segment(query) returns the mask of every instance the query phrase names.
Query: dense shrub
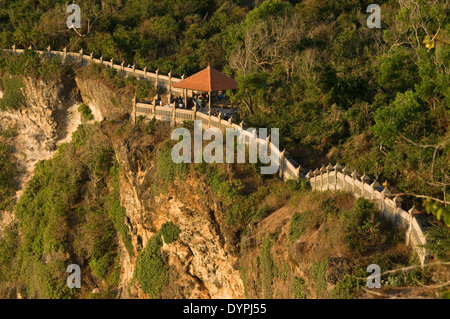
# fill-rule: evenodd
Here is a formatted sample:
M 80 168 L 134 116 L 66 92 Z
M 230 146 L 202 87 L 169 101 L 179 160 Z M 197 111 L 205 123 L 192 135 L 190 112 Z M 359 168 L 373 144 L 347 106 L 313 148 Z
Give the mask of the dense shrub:
M 78 109 L 78 110 L 81 114 L 84 120 L 84 121 L 88 121 L 93 120 L 94 117 L 90 109 L 87 105 L 83 104 L 82 103 Z
M 137 256 L 134 276 L 134 280 L 138 280 L 142 289 L 145 293 L 149 293 L 151 298 L 159 298 L 161 290 L 168 281 L 168 268 L 164 263 L 160 249 L 163 243 L 159 233 L 150 238 L 142 252 Z
M 177 240 L 181 231 L 179 227 L 175 225 L 170 221 L 171 222 L 164 223 L 161 227 L 160 232 L 163 237 L 166 244 L 169 244 Z

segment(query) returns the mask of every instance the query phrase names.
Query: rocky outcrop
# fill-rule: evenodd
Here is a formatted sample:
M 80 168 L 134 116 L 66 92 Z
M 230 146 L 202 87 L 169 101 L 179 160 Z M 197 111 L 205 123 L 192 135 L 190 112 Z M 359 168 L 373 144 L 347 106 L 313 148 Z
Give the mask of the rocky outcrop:
M 164 298 L 244 298 L 244 291 L 238 265 L 238 258 L 230 247 L 235 247 L 226 227 L 221 210 L 221 203 L 215 201 L 206 190 L 203 195 L 197 189 L 207 189 L 201 180 L 193 177 L 167 184 L 166 193 L 156 189 L 156 169 L 154 141 L 143 135 L 118 142 L 115 146 L 117 155 L 122 167 L 122 173 L 120 185 L 121 201 L 127 212 L 127 223 L 131 232 L 135 255 L 145 246 L 147 242 L 160 228 L 162 224 L 171 221 L 181 229 L 180 237 L 175 243 L 164 244 L 161 250 L 166 264 L 169 268 L 169 283 L 160 294 Z M 122 274 L 122 291 L 126 290 L 129 281 L 123 278 L 131 278 L 134 270 L 134 260 L 130 263 L 121 263 L 124 267 Z M 132 294 L 139 297 L 147 297 L 138 288 L 131 288 Z
M 17 159 L 20 176 L 19 185 L 21 190 L 31 176 L 35 165 L 39 160 L 48 159 L 53 156 L 59 144 L 70 140 L 71 135 L 81 121 L 77 109 L 77 96 L 73 93 L 74 83 L 68 73 L 64 78 L 53 80 L 36 79 L 31 77 L 22 77 L 23 86 L 22 92 L 25 99 L 23 107 L 17 110 L 11 109 L 4 111 L 0 111 L 0 131 L 12 129 L 17 133 L 12 140 L 14 155 Z M 23 191 L 19 190 L 18 198 Z

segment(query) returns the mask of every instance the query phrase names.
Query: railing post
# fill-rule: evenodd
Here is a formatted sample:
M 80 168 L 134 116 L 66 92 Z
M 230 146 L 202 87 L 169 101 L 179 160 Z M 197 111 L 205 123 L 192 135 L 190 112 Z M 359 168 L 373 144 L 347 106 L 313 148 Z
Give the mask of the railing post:
M 320 167 L 321 185 L 321 190 L 323 191 L 324 180 L 323 182 L 324 173 L 326 172 L 326 169 L 324 165 L 322 165 L 321 169 Z
M 50 44 L 47 48 L 47 54 L 50 58 L 51 54 L 51 48 Z
M 168 90 L 170 95 L 172 95 L 172 85 L 171 87 L 172 79 L 172 72 L 171 69 L 168 75 L 169 77 L 169 82 L 168 87 L 169 85 Z
M 16 47 L 15 43 L 12 47 L 12 50 L 15 55 L 16 52 Z
M 318 188 L 317 182 L 320 176 L 320 171 L 317 167 L 316 170 L 314 172 L 315 184 L 314 182 L 315 189 L 319 189 Z M 319 186 L 322 187 L 322 184 Z
M 158 92 L 159 85 L 158 81 L 159 75 L 159 70 L 158 68 L 155 72 L 156 76 L 155 77 L 155 88 L 157 94 Z
M 183 89 L 183 93 L 184 103 L 185 109 L 187 109 L 188 100 L 187 99 L 187 89 Z M 185 78 L 185 74 L 183 74 L 181 78 L 183 81 Z
M 330 184 L 330 172 L 334 171 L 334 167 L 333 167 L 330 162 L 326 168 L 327 176 L 327 188 L 330 189 L 331 189 Z
M 66 59 L 67 55 L 67 49 L 68 48 L 64 47 L 63 52 L 63 59 Z
M 90 55 L 90 60 L 92 63 L 94 58 L 93 57 L 93 52 L 91 52 Z
M 361 178 L 362 183 L 361 196 L 362 197 L 364 198 L 364 185 L 369 183 L 370 179 L 370 177 L 364 172 L 363 176 Z
M 408 212 L 409 213 L 408 220 L 409 218 L 409 223 L 407 232 L 406 237 L 406 245 L 411 245 L 412 227 L 412 223 L 414 214 L 418 211 L 417 210 L 414 205 Z
M 219 113 L 218 118 L 219 119 L 218 124 L 218 128 L 221 129 L 221 121 L 222 113 Z
M 335 188 L 333 189 L 337 190 L 338 180 L 338 172 L 339 174 L 342 170 L 342 166 L 338 163 L 336 163 L 335 167 L 334 165 L 335 175 Z
M 388 198 L 386 197 L 392 193 L 386 188 L 381 192 L 382 196 L 382 208 L 381 210 L 384 215 L 385 213 L 385 199 Z
M 300 165 L 295 169 L 296 171 L 296 175 L 297 181 L 300 177 L 300 173 L 302 169 L 301 165 Z M 286 165 L 287 167 L 287 164 Z
M 143 70 L 144 72 L 144 78 L 146 78 L 147 72 L 147 67 L 145 66 Z
M 83 65 L 83 51 L 84 53 L 83 48 L 81 48 L 80 52 L 79 50 L 80 56 L 80 63 L 82 67 Z
M 377 180 L 373 180 L 375 181 L 370 185 L 371 187 L 371 199 L 372 201 L 375 200 L 375 192 L 380 186 L 380 185 Z
M 280 152 L 279 161 L 279 177 L 283 179 L 285 167 L 284 166 L 285 155 L 285 150 L 284 148 L 282 152 Z
M 232 121 L 233 117 L 231 115 L 229 119 L 228 118 L 229 127 L 232 128 Z
M 305 176 L 307 180 L 309 180 L 311 187 L 313 190 L 313 185 L 312 185 L 314 174 L 312 170 L 310 169 L 308 173 Z
M 352 172 L 346 165 L 343 170 L 344 177 L 343 179 L 342 188 L 345 189 L 345 186 L 346 180 L 345 176 L 350 176 L 350 175 Z
M 114 66 L 114 58 L 111 58 L 110 63 L 111 68 L 115 67 Z
M 208 128 L 212 127 L 211 126 L 211 110 L 208 110 Z
M 153 117 L 156 118 L 156 111 L 157 99 L 157 95 L 155 95 L 154 100 L 153 113 Z
M 133 63 L 132 68 L 133 72 L 133 76 L 135 76 L 135 73 L 136 67 L 135 63 Z
M 356 183 L 357 177 L 358 179 L 360 175 L 355 169 L 351 175 L 353 181 L 352 184 L 352 191 L 356 196 L 355 189 Z
M 121 70 L 123 77 L 125 74 L 124 67 L 124 63 L 126 62 L 122 61 L 121 66 Z
M 100 64 L 103 65 L 103 54 L 100 58 Z
M 394 227 L 398 218 L 399 212 L 401 208 L 401 203 L 402 205 L 403 200 L 400 196 L 396 196 L 393 200 L 394 200 L 395 206 L 394 214 L 393 219 L 393 221 Z

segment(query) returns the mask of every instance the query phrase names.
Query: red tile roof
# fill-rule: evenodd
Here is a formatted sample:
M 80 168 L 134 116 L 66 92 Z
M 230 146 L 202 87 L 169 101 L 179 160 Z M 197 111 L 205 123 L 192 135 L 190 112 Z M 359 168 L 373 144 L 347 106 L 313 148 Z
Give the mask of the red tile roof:
M 238 85 L 236 81 L 208 65 L 208 67 L 189 77 L 183 80 L 172 85 L 173 87 L 193 90 L 204 91 L 215 91 L 224 90 L 237 89 Z

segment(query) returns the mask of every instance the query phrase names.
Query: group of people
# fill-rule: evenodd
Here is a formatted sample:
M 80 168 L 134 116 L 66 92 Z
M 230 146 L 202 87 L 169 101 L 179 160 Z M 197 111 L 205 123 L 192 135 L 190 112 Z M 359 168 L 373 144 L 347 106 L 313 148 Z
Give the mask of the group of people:
M 202 111 L 204 107 L 207 110 L 209 102 L 209 94 L 205 92 L 206 93 L 200 93 L 198 94 L 194 93 L 192 98 L 187 98 L 187 104 L 183 97 L 173 98 L 175 99 L 170 100 L 170 103 L 164 105 L 163 100 L 157 100 L 157 105 L 162 106 L 171 107 L 175 106 L 175 108 L 186 109 L 191 109 L 195 106 L 197 106 L 197 110 Z M 221 101 L 225 96 L 223 91 L 218 91 L 218 100 Z

